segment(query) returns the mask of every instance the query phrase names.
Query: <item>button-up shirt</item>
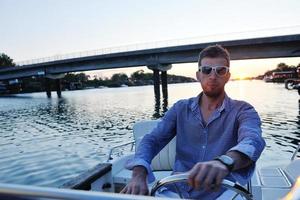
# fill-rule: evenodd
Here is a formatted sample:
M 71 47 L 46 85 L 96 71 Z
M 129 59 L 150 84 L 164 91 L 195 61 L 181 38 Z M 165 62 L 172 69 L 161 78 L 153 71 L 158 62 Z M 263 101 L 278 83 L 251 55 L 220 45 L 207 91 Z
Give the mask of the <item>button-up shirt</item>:
M 238 151 L 248 156 L 254 163 L 250 166 L 233 172 L 226 178 L 230 180 L 239 182 L 241 184 L 246 184 L 253 174 L 255 163 L 259 157 L 265 146 L 265 142 L 261 135 L 261 122 L 259 117 L 253 106 L 243 101 L 234 100 L 225 95 L 222 105 L 213 112 L 205 124 L 199 104 L 199 100 L 202 95 L 202 93 L 195 97 L 178 101 L 171 107 L 151 133 L 145 135 L 138 147 L 134 159 L 130 160 L 126 163 L 126 168 L 131 169 L 135 166 L 141 165 L 147 169 L 149 183 L 155 180 L 151 167 L 151 161 L 155 156 L 170 140 L 176 136 L 176 154 L 173 172 L 187 172 L 198 162 L 209 161 L 229 151 Z M 202 191 L 197 191 L 185 184 L 181 184 L 183 189 L 187 194 L 186 198 L 216 199 L 223 191 L 210 193 Z

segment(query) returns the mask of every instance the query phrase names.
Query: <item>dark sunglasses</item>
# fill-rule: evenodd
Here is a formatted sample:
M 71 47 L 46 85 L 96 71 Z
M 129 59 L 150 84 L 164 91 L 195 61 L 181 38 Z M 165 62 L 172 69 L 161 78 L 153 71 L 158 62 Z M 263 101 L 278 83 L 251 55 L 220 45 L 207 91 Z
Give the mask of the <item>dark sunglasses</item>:
M 206 75 L 210 75 L 213 70 L 217 76 L 222 77 L 226 75 L 229 71 L 229 67 L 225 66 L 199 66 L 199 71 Z

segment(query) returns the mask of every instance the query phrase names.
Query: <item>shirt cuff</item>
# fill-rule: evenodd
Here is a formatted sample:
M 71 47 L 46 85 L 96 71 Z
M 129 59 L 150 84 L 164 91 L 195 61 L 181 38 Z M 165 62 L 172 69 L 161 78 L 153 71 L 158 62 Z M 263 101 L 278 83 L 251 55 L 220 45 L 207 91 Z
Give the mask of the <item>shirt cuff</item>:
M 251 165 L 245 168 L 232 172 L 231 175 L 239 184 L 244 185 L 249 181 L 253 174 L 255 169 L 256 164 L 255 164 L 258 159 L 260 155 L 259 150 L 257 149 L 262 149 L 258 146 L 260 146 L 257 142 L 255 147 L 252 140 L 248 140 L 246 139 L 242 141 L 242 142 L 235 146 L 230 149 L 229 151 L 237 151 L 246 155 L 249 159 L 253 161 Z
M 237 151 L 242 153 L 249 157 L 249 159 L 250 159 L 255 162 L 257 161 L 264 147 L 265 146 L 258 142 L 254 142 L 254 141 L 250 139 L 246 139 L 244 140 L 235 146 L 230 149 L 229 151 Z
M 155 181 L 155 177 L 152 171 L 151 165 L 149 163 L 142 159 L 138 158 L 132 158 L 134 159 L 130 159 L 126 162 L 125 167 L 126 169 L 131 170 L 136 166 L 142 166 L 146 168 L 148 176 L 148 183 L 153 183 L 151 182 Z

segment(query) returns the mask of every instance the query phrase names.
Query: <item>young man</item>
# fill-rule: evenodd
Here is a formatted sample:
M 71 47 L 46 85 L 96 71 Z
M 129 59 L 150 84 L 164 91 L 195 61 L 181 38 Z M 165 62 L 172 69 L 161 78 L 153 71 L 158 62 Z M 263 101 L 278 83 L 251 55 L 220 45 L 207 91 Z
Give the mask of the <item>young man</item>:
M 169 110 L 151 133 L 144 136 L 138 148 L 134 159 L 127 163 L 127 169 L 133 169 L 132 179 L 128 185 L 122 190 L 122 193 L 133 194 L 148 194 L 147 181 L 152 182 L 154 178 L 150 165 L 152 160 L 155 156 L 173 137 L 177 136 L 176 149 L 176 155 L 173 173 L 189 172 L 188 184 L 182 183 L 178 185 L 185 198 L 215 199 L 223 193 L 224 189 L 216 191 L 211 190 L 219 187 L 224 178 L 244 184 L 250 179 L 254 170 L 255 164 L 265 146 L 265 142 L 261 135 L 261 124 L 259 116 L 253 107 L 249 104 L 243 101 L 233 100 L 226 95 L 224 88 L 230 77 L 229 66 L 230 68 L 230 60 L 228 51 L 219 45 L 206 47 L 199 55 L 198 66 L 199 70 L 196 74 L 197 79 L 200 83 L 203 91 L 196 97 L 176 102 Z M 167 190 L 171 191 L 173 190 L 170 186 Z

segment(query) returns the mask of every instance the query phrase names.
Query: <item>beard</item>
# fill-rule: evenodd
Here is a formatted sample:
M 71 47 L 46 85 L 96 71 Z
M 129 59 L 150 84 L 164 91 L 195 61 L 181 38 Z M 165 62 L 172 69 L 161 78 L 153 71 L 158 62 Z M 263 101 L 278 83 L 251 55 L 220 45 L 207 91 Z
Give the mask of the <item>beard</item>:
M 215 99 L 219 97 L 223 94 L 224 90 L 225 89 L 218 88 L 214 88 L 216 89 L 211 90 L 204 88 L 203 89 L 203 93 L 208 97 Z

